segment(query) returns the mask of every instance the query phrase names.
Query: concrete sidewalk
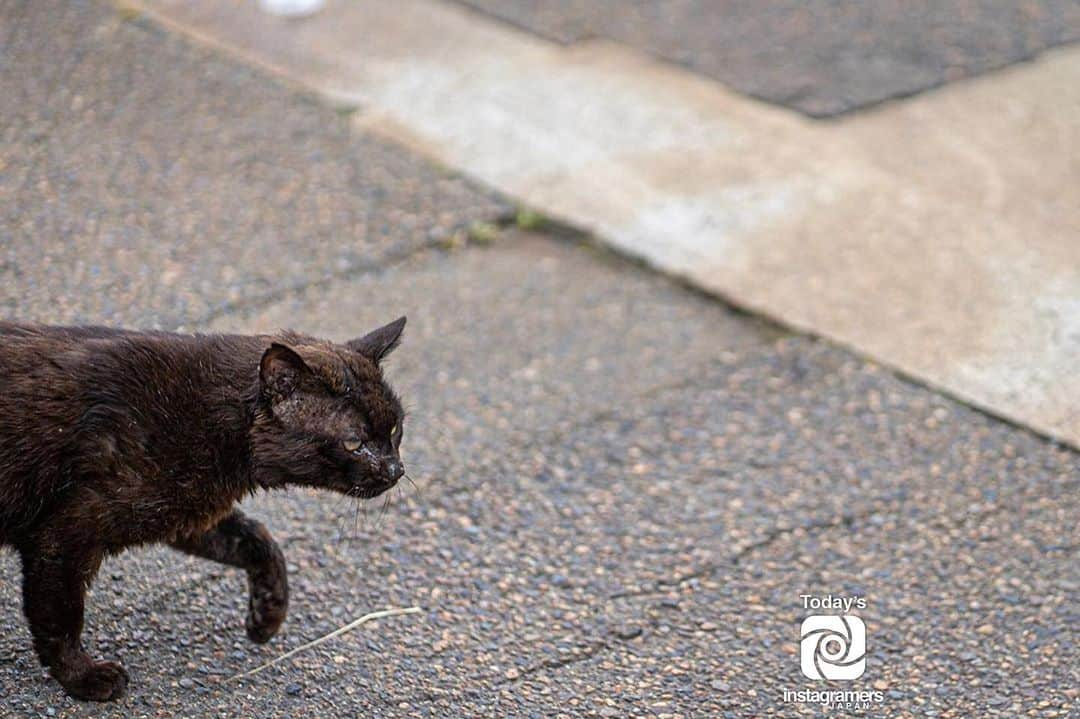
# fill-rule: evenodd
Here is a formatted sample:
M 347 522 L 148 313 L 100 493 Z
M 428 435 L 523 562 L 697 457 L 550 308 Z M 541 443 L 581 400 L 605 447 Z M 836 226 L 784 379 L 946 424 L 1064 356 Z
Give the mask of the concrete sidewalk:
M 287 553 L 293 600 L 282 634 L 265 647 L 244 639 L 245 587 L 240 573 L 158 548 L 127 554 L 104 565 L 89 601 L 86 642 L 98 654 L 121 658 L 134 677 L 129 696 L 115 705 L 86 705 L 67 699 L 37 665 L 20 612 L 16 558 L 0 555 L 0 713 L 5 716 L 114 717 L 809 716 L 821 713 L 813 704 L 784 701 L 784 691 L 822 688 L 799 671 L 800 594 L 865 595 L 868 650 L 865 676 L 843 685 L 882 693 L 867 716 L 1070 716 L 1080 701 L 1076 634 L 1080 497 L 1074 452 L 925 389 L 847 351 L 731 310 L 707 296 L 565 233 L 475 230 L 509 216 L 510 203 L 400 147 L 348 126 L 338 112 L 267 76 L 101 3 L 0 5 L 0 34 L 20 71 L 0 70 L 0 184 L 0 316 L 245 332 L 286 326 L 341 338 L 407 311 L 408 335 L 391 362 L 392 379 L 411 409 L 403 448 L 417 486 L 363 512 L 338 497 L 300 492 L 257 497 L 246 509 L 266 522 Z M 373 622 L 242 681 L 234 677 L 376 609 L 410 606 L 423 612 Z M 487 243 L 444 242 L 469 226 Z
M 259 14 L 254 4 L 147 0 L 141 5 L 162 22 L 317 90 L 332 101 L 361 107 L 358 126 L 392 137 L 535 207 L 595 233 L 601 240 L 745 308 L 844 344 L 977 406 L 1073 444 L 1080 444 L 1080 375 L 1073 370 L 1080 351 L 1080 164 L 1080 49 L 1065 47 L 1038 60 L 835 122 L 822 123 L 751 100 L 701 77 L 600 39 L 563 47 L 454 5 L 434 0 L 331 2 L 323 13 L 297 24 Z

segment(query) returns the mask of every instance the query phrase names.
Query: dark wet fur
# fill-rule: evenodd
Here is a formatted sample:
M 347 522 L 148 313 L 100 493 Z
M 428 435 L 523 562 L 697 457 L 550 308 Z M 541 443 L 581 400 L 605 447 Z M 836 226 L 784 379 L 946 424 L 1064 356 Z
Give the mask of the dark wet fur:
M 271 336 L 187 335 L 90 327 L 55 327 L 0 323 L 0 545 L 12 546 L 22 559 L 24 609 L 39 658 L 71 696 L 107 701 L 123 694 L 129 676 L 118 663 L 93 660 L 81 646 L 85 592 L 104 557 L 136 545 L 165 542 L 182 551 L 247 570 L 250 592 L 247 634 L 256 643 L 270 640 L 286 616 L 288 594 L 284 556 L 265 528 L 236 509 L 236 502 L 253 491 L 295 485 L 326 488 L 352 496 L 372 497 L 394 486 L 404 470 L 398 456 L 403 415 L 400 403 L 383 380 L 378 362 L 397 345 L 405 318 L 342 346 L 292 333 Z

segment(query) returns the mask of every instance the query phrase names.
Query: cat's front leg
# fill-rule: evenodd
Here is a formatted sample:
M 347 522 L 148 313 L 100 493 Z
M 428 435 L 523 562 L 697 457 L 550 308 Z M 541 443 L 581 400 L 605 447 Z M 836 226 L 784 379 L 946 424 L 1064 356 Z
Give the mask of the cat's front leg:
M 182 538 L 172 543 L 175 548 L 191 554 L 247 570 L 250 597 L 246 628 L 248 636 L 254 642 L 265 643 L 276 633 L 286 617 L 288 602 L 287 571 L 284 557 L 278 545 L 265 527 L 260 523 L 243 515 L 238 509 L 210 530 L 200 535 Z
M 72 542 L 62 536 L 45 536 L 20 548 L 23 564 L 23 605 L 32 633 L 35 650 L 43 664 L 71 696 L 84 700 L 107 701 L 120 697 L 126 689 L 130 677 L 120 664 L 108 661 L 95 661 L 82 649 L 81 638 L 83 624 L 85 593 L 101 562 L 102 554 L 99 550 Z

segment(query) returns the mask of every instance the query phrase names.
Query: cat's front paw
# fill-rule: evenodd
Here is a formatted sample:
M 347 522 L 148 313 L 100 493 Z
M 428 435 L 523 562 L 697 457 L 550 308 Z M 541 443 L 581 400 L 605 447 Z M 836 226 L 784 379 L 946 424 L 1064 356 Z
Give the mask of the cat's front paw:
M 109 661 L 90 661 L 83 663 L 77 670 L 57 672 L 57 678 L 68 694 L 76 699 L 105 702 L 117 699 L 123 695 L 129 683 L 129 676 L 124 668 L 118 663 Z
M 287 614 L 287 589 L 283 586 L 272 584 L 268 586 L 253 587 L 249 604 L 249 610 L 245 623 L 247 635 L 251 641 L 262 644 L 267 642 L 277 633 Z

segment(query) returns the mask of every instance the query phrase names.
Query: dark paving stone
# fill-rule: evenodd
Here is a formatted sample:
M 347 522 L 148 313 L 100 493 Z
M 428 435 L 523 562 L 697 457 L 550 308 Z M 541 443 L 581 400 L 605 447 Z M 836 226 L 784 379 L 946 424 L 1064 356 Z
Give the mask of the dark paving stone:
M 120 12 L 102 3 L 34 1 L 0 6 L 0 280 L 0 316 L 18 319 L 170 327 L 193 323 L 227 307 L 385 262 L 429 245 L 471 222 L 489 219 L 507 210 L 497 199 L 391 145 L 352 133 L 345 118 L 264 76 L 142 22 L 126 22 Z
M 529 30 L 566 44 L 598 36 L 630 45 L 672 62 L 682 64 L 754 97 L 793 108 L 815 117 L 831 116 L 890 99 L 911 94 L 1029 58 L 1048 47 L 1080 39 L 1080 4 L 1074 0 L 962 0 L 906 2 L 861 2 L 857 0 L 722 0 L 457 0 Z

